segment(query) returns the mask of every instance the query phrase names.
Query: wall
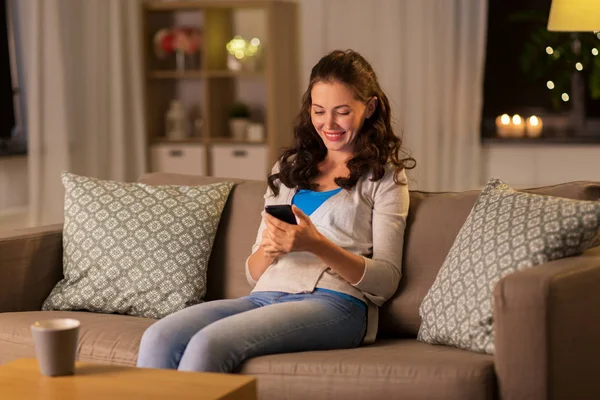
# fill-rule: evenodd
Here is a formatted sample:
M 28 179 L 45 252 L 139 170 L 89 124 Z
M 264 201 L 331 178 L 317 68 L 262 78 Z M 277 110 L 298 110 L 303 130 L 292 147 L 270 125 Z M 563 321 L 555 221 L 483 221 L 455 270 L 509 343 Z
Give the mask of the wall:
M 0 157 L 0 230 L 20 227 L 24 226 L 27 222 L 28 186 L 28 165 L 26 156 L 13 156 L 9 157 Z
M 485 144 L 483 148 L 485 167 L 484 176 L 486 180 L 493 177 L 500 178 L 512 187 L 517 188 L 527 188 L 551 185 L 567 182 L 584 180 L 600 182 L 600 143 L 578 144 L 555 144 L 533 143 L 524 144 L 510 143 Z
M 300 33 L 300 70 L 301 94 L 307 87 L 309 71 L 316 61 L 330 49 L 326 48 L 327 35 L 323 28 L 327 17 L 323 4 L 323 0 L 298 0 L 299 7 Z M 28 188 L 27 157 L 9 157 L 0 159 L 0 216 L 26 209 L 27 205 Z M 510 172 L 495 167 L 499 165 L 507 167 L 513 165 L 510 161 L 512 157 L 507 157 L 506 152 L 513 153 L 505 149 L 490 153 L 489 149 L 484 149 L 483 155 L 487 174 L 501 173 L 500 178 L 511 180 Z M 549 169 L 544 169 L 545 175 L 563 179 L 569 178 L 590 179 L 591 170 L 577 164 L 568 164 L 569 168 L 565 168 L 565 164 L 558 162 L 551 164 Z M 260 30 L 264 23 L 264 15 L 259 14 L 249 11 L 236 16 L 236 33 L 248 36 L 252 34 L 260 34 Z M 382 83 L 385 87 L 396 87 L 398 82 L 392 66 L 397 64 L 397 59 L 393 53 L 378 53 L 380 58 L 378 64 L 389 67 L 381 73 Z M 591 150 L 588 148 L 570 147 L 568 151 L 570 157 L 575 160 L 583 160 Z M 546 155 L 553 155 L 556 148 L 539 148 L 536 153 L 545 160 Z M 244 100 L 252 103 L 253 99 L 245 97 L 250 90 L 240 90 Z M 532 182 L 515 182 L 519 184 L 541 183 L 547 184 L 546 180 L 536 180 Z M 563 176 L 566 170 L 570 171 L 569 176 Z M 575 171 L 581 168 L 581 175 Z

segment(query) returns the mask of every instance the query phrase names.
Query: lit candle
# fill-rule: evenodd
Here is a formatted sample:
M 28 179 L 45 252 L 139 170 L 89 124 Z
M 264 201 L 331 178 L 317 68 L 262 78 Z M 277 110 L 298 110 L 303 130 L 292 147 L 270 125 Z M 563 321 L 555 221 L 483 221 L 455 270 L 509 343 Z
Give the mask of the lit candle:
M 529 117 L 526 122 L 526 128 L 527 136 L 532 137 L 539 137 L 541 134 L 543 126 L 542 119 L 534 115 L 530 117 Z
M 512 118 L 512 136 L 517 137 L 521 137 L 524 135 L 525 129 L 522 118 L 517 114 L 514 114 Z
M 504 114 L 502 115 L 497 117 L 495 121 L 497 135 L 501 137 L 507 137 L 511 136 L 512 127 L 510 118 L 508 114 Z

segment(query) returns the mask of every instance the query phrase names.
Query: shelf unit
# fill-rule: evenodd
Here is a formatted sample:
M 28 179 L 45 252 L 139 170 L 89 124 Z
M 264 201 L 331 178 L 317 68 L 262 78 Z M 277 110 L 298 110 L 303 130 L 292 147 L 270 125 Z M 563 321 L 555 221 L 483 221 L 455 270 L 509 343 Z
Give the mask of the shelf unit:
M 159 1 L 153 0 L 142 3 L 142 18 L 144 49 L 145 112 L 147 131 L 149 169 L 215 176 L 224 170 L 234 178 L 265 179 L 282 148 L 292 144 L 294 119 L 300 107 L 297 5 L 292 2 L 276 0 L 257 1 L 251 0 L 211 0 Z M 202 29 L 203 41 L 197 67 L 180 71 L 176 70 L 174 58 L 160 60 L 154 55 L 153 36 L 160 29 L 179 25 L 193 26 Z M 256 71 L 232 71 L 227 68 L 227 52 L 225 46 L 238 33 L 248 39 L 253 36 L 258 36 L 264 49 L 261 69 Z M 195 106 L 203 118 L 202 131 L 191 133 L 187 139 L 175 141 L 165 138 L 165 116 L 172 99 L 182 99 L 189 111 Z M 253 121 L 262 123 L 265 129 L 264 142 L 253 142 L 231 138 L 228 127 L 228 115 L 233 104 L 240 100 L 248 103 L 253 111 Z M 198 157 L 198 150 L 203 152 L 202 168 L 198 168 L 197 160 L 181 161 L 180 157 Z M 236 168 L 222 168 L 230 163 Z M 185 170 L 184 165 L 190 165 L 190 171 Z

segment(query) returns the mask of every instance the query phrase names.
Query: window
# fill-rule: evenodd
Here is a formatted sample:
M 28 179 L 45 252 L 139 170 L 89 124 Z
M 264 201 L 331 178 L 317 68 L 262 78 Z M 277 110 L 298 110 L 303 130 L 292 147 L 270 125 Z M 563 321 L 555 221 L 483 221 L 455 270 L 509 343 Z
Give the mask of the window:
M 0 155 L 13 154 L 21 154 L 26 152 L 26 136 L 23 121 L 23 112 L 24 104 L 19 88 L 19 75 L 17 65 L 17 59 L 15 27 L 11 17 L 13 9 L 9 0 L 0 0 L 0 72 L 0 93 L 2 104 L 7 105 L 0 108 Z
M 572 102 L 553 102 L 548 82 L 552 80 L 552 74 L 565 73 L 560 71 L 547 69 L 539 78 L 522 70 L 522 58 L 528 50 L 527 45 L 531 43 L 532 35 L 545 25 L 523 16 L 527 13 L 532 17 L 538 16 L 547 20 L 550 10 L 551 0 L 489 0 L 488 29 L 484 86 L 484 100 L 482 124 L 482 136 L 495 136 L 495 118 L 501 114 L 540 115 L 552 116 L 553 120 L 569 113 Z M 588 128 L 592 126 L 591 121 L 600 120 L 600 100 L 592 99 L 589 88 L 589 74 L 583 71 L 585 98 L 585 111 L 588 122 Z M 584 33 L 588 45 L 590 40 L 597 40 L 600 51 L 600 38 L 594 37 L 592 33 Z M 546 45 L 539 45 L 539 57 L 546 56 Z M 558 130 L 555 135 L 561 135 Z
M 7 138 L 11 137 L 15 123 L 13 99 L 13 90 L 8 37 L 8 23 L 5 0 L 2 0 L 2 7 L 0 7 L 0 21 L 2 26 L 0 28 L 0 70 L 4 71 L 0 77 L 0 92 L 2 96 L 1 103 L 9 105 L 0 109 L 0 137 Z

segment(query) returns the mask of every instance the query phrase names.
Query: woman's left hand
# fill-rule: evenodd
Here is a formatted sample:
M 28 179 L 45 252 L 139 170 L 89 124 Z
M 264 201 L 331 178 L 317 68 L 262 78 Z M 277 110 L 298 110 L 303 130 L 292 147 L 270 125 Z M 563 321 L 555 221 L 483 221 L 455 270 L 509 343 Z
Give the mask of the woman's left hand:
M 323 237 L 318 231 L 308 216 L 302 212 L 299 208 L 294 205 L 291 209 L 297 218 L 298 225 L 288 224 L 263 211 L 263 217 L 265 221 L 268 233 L 272 246 L 279 252 L 283 254 L 294 252 L 310 251 L 321 241 Z

